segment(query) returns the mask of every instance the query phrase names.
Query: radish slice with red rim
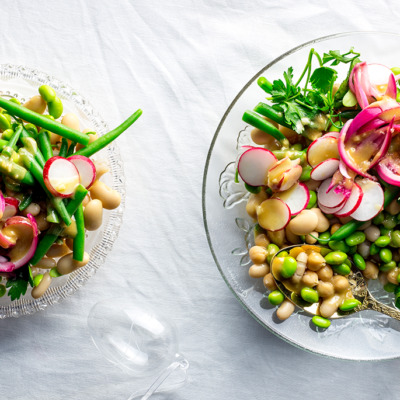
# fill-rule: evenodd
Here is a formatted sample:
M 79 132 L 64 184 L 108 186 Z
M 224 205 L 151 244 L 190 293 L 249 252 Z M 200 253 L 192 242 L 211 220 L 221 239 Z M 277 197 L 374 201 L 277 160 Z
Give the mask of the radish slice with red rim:
M 362 180 L 356 182 L 360 187 L 363 193 L 362 200 L 357 208 L 350 216 L 355 219 L 359 221 L 366 221 L 370 220 L 376 216 L 383 208 L 384 202 L 384 193 L 381 185 L 377 182 L 366 179 Z
M 292 216 L 299 214 L 302 210 L 306 208 L 309 202 L 310 196 L 308 187 L 302 183 L 297 183 L 291 188 L 285 191 L 277 193 L 272 198 L 278 198 L 285 202 L 289 208 Z
M 336 186 L 328 192 L 328 190 L 331 184 L 331 179 L 328 178 L 319 186 L 318 191 L 318 203 L 322 205 L 323 207 L 328 208 L 335 208 L 340 206 L 344 204 L 348 197 L 344 191 L 334 190 L 338 187 Z
M 338 206 L 333 208 L 329 208 L 325 207 L 319 203 L 318 204 L 319 209 L 324 213 L 330 215 L 334 214 L 338 212 L 345 206 L 346 202 L 343 202 L 342 204 Z
M 47 188 L 54 196 L 63 197 L 71 197 L 75 191 L 76 187 L 80 182 L 80 178 L 78 170 L 72 162 L 65 158 L 57 156 L 54 156 L 47 161 L 43 169 L 43 174 L 44 182 Z
M 323 161 L 332 158 L 339 159 L 338 140 L 336 137 L 325 135 L 313 141 L 308 148 L 307 153 L 307 161 L 313 168 L 319 164 Z
M 339 159 L 332 158 L 321 162 L 321 163 L 314 167 L 310 175 L 311 179 L 318 181 L 321 181 L 326 179 L 332 176 L 338 170 L 339 166 Z
M 349 216 L 354 212 L 355 212 L 360 205 L 363 197 L 363 192 L 360 186 L 356 183 L 354 183 L 350 196 L 347 200 L 342 208 L 334 213 L 336 217 L 345 217 Z
M 400 186 L 400 161 L 393 155 L 389 153 L 375 168 L 379 175 L 381 179 L 390 184 L 396 186 Z
M 94 182 L 96 178 L 96 170 L 95 166 L 91 160 L 87 157 L 79 155 L 75 155 L 68 157 L 67 161 L 68 160 L 75 165 L 79 173 L 80 178 L 80 182 L 86 189 L 90 188 Z
M 19 200 L 13 197 L 7 197 L 3 199 L 5 204 L 3 214 L 1 218 L 1 221 L 5 221 L 9 218 L 14 216 L 18 213 L 19 201 Z
M 270 231 L 276 231 L 284 229 L 290 221 L 291 215 L 290 210 L 288 206 L 285 202 L 278 198 L 270 198 L 261 203 L 257 208 L 257 216 L 258 222 L 261 227 Z
M 264 148 L 252 147 L 244 152 L 241 156 L 238 162 L 238 172 L 240 176 L 244 182 L 251 186 L 260 186 L 265 185 L 265 182 L 267 175 L 268 170 L 276 163 L 277 159 L 274 154 L 270 151 Z

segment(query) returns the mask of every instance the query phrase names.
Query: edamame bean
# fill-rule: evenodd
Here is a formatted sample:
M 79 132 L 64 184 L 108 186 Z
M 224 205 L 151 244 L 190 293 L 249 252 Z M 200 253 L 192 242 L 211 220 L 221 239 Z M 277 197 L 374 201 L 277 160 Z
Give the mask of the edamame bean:
M 398 230 L 394 230 L 391 235 L 391 239 L 390 246 L 397 248 L 399 248 L 400 246 L 400 231 Z
M 39 274 L 35 276 L 33 280 L 34 287 L 38 286 L 42 280 L 43 278 L 43 274 Z
M 397 225 L 397 221 L 395 216 L 388 214 L 386 214 L 382 223 L 383 226 L 388 229 L 392 229 Z
M 52 102 L 48 103 L 48 110 L 50 115 L 55 119 L 59 118 L 62 114 L 63 110 L 63 106 L 62 102 L 60 98 L 56 96 Z
M 369 250 L 371 256 L 378 254 L 380 250 L 380 248 L 374 243 L 372 243 Z
M 330 253 L 329 253 L 325 256 L 325 260 L 328 264 L 333 265 L 339 265 L 343 263 L 347 258 L 347 254 L 343 253 L 345 252 L 338 251 L 334 251 Z
M 395 261 L 390 261 L 384 264 L 381 264 L 379 267 L 380 271 L 386 272 L 396 268 L 396 264 Z
M 282 292 L 278 291 L 280 290 L 274 290 L 276 291 L 272 291 L 268 296 L 268 298 L 269 302 L 273 305 L 279 305 L 284 301 L 285 297 Z
M 389 282 L 387 283 L 383 286 L 383 287 L 385 291 L 389 293 L 393 293 L 397 285 L 394 284 L 390 282 Z
M 286 257 L 290 254 L 286 251 L 283 251 L 279 253 L 279 257 Z
M 48 85 L 41 85 L 38 90 L 39 92 L 39 93 L 46 103 L 50 103 L 50 102 L 54 101 L 55 97 L 56 97 L 56 93 L 54 89 Z
M 326 240 L 330 238 L 330 234 L 329 231 L 325 231 L 327 232 L 324 232 L 319 235 L 319 239 L 321 239 L 325 241 Z
M 351 246 L 349 249 L 348 254 L 351 255 L 355 254 L 357 251 L 357 246 L 355 245 L 356 246 Z
M 310 176 L 312 168 L 311 167 L 307 165 L 307 166 L 303 168 L 301 175 L 299 179 L 300 182 L 305 182 L 310 180 L 311 178 L 311 176 Z
M 381 227 L 380 228 L 380 232 L 382 236 L 387 236 L 391 237 L 392 231 L 392 229 L 390 229 L 384 228 L 383 226 Z
M 14 130 L 12 129 L 7 129 L 2 132 L 1 138 L 5 140 L 10 140 L 10 139 L 14 133 Z M 0 128 L 1 130 L 1 126 Z
M 344 276 L 349 274 L 351 270 L 351 268 L 346 264 L 345 263 L 335 266 L 333 266 L 333 269 L 336 273 Z
M 380 250 L 379 255 L 381 260 L 385 263 L 390 263 L 388 262 L 392 261 L 392 253 L 390 249 L 384 248 Z
M 319 301 L 319 297 L 318 292 L 314 289 L 307 287 L 303 287 L 301 290 L 301 296 L 303 299 L 304 300 L 310 303 L 315 303 Z
M 267 262 L 270 264 L 273 257 L 279 250 L 279 247 L 275 244 L 272 243 L 267 246 L 267 254 L 268 252 L 267 258 Z
M 365 270 L 366 264 L 364 258 L 359 254 L 357 253 L 353 255 L 353 261 L 356 267 L 360 270 Z
M 389 236 L 381 236 L 373 243 L 377 246 L 380 247 L 384 247 L 388 246 L 391 240 Z
M 282 277 L 286 279 L 292 277 L 296 271 L 297 267 L 297 262 L 295 258 L 288 256 L 289 257 L 285 257 L 283 262 L 282 265 L 280 273 Z
M 338 250 L 346 253 L 348 252 L 350 248 L 345 242 L 346 241 L 339 240 L 341 241 L 332 240 L 330 242 L 329 240 L 328 246 L 333 250 Z
M 314 325 L 320 328 L 327 329 L 331 324 L 330 320 L 326 318 L 319 316 L 315 315 L 317 316 L 312 317 L 312 321 Z
M 317 196 L 315 191 L 311 190 L 309 192 L 309 201 L 307 207 L 307 209 L 310 209 L 314 207 L 317 201 Z
M 358 245 L 364 242 L 366 238 L 366 236 L 364 232 L 360 231 L 356 231 L 345 239 L 346 244 L 349 246 L 353 246 Z
M 357 307 L 362 303 L 356 299 L 347 299 L 343 301 L 343 302 L 339 307 L 340 310 L 343 311 L 349 311 L 354 309 Z
M 112 189 L 102 182 L 97 180 L 90 188 L 90 192 L 92 199 L 97 199 L 101 201 L 104 209 L 111 210 L 116 208 L 120 205 L 121 199 L 121 195 L 117 191 Z
M 384 216 L 383 212 L 382 212 L 377 215 L 377 216 L 372 219 L 372 223 L 375 225 L 379 225 L 382 224 L 383 220 L 384 220 Z

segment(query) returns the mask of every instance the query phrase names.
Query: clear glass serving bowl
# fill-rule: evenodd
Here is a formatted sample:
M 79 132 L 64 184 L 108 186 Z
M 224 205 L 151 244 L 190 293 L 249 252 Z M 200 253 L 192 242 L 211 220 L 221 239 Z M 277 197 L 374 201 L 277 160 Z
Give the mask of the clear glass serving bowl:
M 250 278 L 248 274 L 249 260 L 247 250 L 252 244 L 252 222 L 245 212 L 245 206 L 248 195 L 243 184 L 236 184 L 234 180 L 235 170 L 234 163 L 240 147 L 249 143 L 251 130 L 242 120 L 243 111 L 250 109 L 265 98 L 265 94 L 258 86 L 256 81 L 259 76 L 265 76 L 270 80 L 281 78 L 284 71 L 293 66 L 295 76 L 299 76 L 306 62 L 310 47 L 322 54 L 330 50 L 348 51 L 350 47 L 361 53 L 361 59 L 390 66 L 399 66 L 399 55 L 400 35 L 389 33 L 367 32 L 354 32 L 334 35 L 317 39 L 301 45 L 284 54 L 271 62 L 254 76 L 250 80 L 238 94 L 226 111 L 212 140 L 205 167 L 203 185 L 203 216 L 208 242 L 215 261 L 223 278 L 243 307 L 262 325 L 289 343 L 312 352 L 331 357 L 354 360 L 378 360 L 400 358 L 400 322 L 372 311 L 366 311 L 338 320 L 334 320 L 330 328 L 324 331 L 314 327 L 309 316 L 298 311 L 283 323 L 276 318 L 275 307 L 270 305 L 264 294 L 266 291 L 261 281 Z
M 10 298 L 6 295 L 0 299 L 0 319 L 31 314 L 61 301 L 75 292 L 88 280 L 105 261 L 107 255 L 111 250 L 116 239 L 122 222 L 125 200 L 125 180 L 122 162 L 118 148 L 114 142 L 92 158 L 106 161 L 111 171 L 101 179 L 108 185 L 119 192 L 122 198 L 121 205 L 116 209 L 111 211 L 103 210 L 103 226 L 96 231 L 90 232 L 86 235 L 86 242 L 85 249 L 90 255 L 90 261 L 87 265 L 68 275 L 53 279 L 51 286 L 41 298 L 35 300 L 31 297 L 29 288 L 24 297 L 11 302 Z M 53 87 L 62 100 L 64 107 L 64 113 L 73 111 L 78 117 L 81 124 L 81 129 L 91 129 L 102 135 L 109 130 L 106 123 L 92 107 L 88 101 L 67 84 L 41 71 L 23 66 L 3 64 L 0 67 L 0 95 L 6 97 L 15 97 L 22 103 L 34 95 L 38 94 L 38 87 L 43 84 L 47 84 Z

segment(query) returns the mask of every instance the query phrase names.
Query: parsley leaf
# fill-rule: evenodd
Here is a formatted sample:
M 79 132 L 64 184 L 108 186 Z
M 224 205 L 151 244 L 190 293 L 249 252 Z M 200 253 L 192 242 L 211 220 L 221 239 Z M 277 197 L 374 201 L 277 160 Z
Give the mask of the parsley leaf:
M 349 63 L 351 62 L 361 54 L 354 52 L 353 48 L 351 48 L 350 51 L 344 54 L 341 54 L 339 50 L 332 50 L 327 53 L 323 53 L 323 64 L 325 64 L 331 61 L 332 61 L 331 65 L 333 66 L 337 65 L 341 63 Z
M 28 281 L 24 279 L 19 277 L 14 277 L 16 278 L 9 279 L 6 284 L 6 288 L 10 288 L 8 294 L 11 298 L 12 301 L 21 297 L 21 295 L 25 295 L 28 285 Z
M 327 67 L 321 67 L 314 70 L 313 74 L 311 75 L 310 82 L 313 88 L 320 91 L 325 94 L 329 92 L 333 85 L 337 77 L 337 73 L 334 69 Z

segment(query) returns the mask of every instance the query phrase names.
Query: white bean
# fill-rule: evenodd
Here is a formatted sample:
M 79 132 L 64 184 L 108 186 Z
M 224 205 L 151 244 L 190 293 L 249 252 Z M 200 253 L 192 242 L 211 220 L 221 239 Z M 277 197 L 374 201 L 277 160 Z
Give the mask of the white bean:
M 97 180 L 91 187 L 90 190 L 91 198 L 100 200 L 103 204 L 103 208 L 110 210 L 117 208 L 120 204 L 121 200 L 121 195 L 117 191 L 112 189 L 102 182 Z
M 373 225 L 370 226 L 364 230 L 365 236 L 366 234 L 366 239 L 371 242 L 375 242 L 380 236 L 380 230 L 377 226 Z
M 85 228 L 90 231 L 97 230 L 102 224 L 103 207 L 101 201 L 97 199 L 93 199 L 85 206 L 84 211 L 84 218 Z
M 33 288 L 31 293 L 32 297 L 36 299 L 39 298 L 44 295 L 44 294 L 49 287 L 51 283 L 52 279 L 48 272 L 46 272 L 43 276 L 43 277 L 39 285 Z
M 23 213 L 23 215 L 27 216 L 27 214 L 30 214 L 35 217 L 39 214 L 41 210 L 40 206 L 36 203 L 32 202 L 32 203 L 28 205 L 29 206 L 25 208 L 22 213 Z
M 285 299 L 281 304 L 279 308 L 277 309 L 276 313 L 277 317 L 281 320 L 285 320 L 291 316 L 295 309 L 295 305 L 292 302 L 287 299 Z
M 357 250 L 360 255 L 364 258 L 366 258 L 369 256 L 370 252 L 370 242 L 368 241 L 364 241 L 364 242 L 358 245 Z
M 320 313 L 322 317 L 328 318 L 332 316 L 337 310 L 342 300 L 342 297 L 338 295 L 334 295 L 334 296 L 327 298 L 323 300 L 320 306 Z
M 288 223 L 288 228 L 293 234 L 298 235 L 305 235 L 309 234 L 314 231 L 318 223 L 318 217 L 313 211 L 309 210 L 303 210 Z
M 43 257 L 36 265 L 35 263 L 35 267 L 45 269 L 50 269 L 55 267 L 56 265 L 56 261 L 52 258 Z
M 329 221 L 325 216 L 320 209 L 316 208 L 312 208 L 310 211 L 314 213 L 317 216 L 318 220 L 317 226 L 316 226 L 314 230 L 321 233 L 326 231 L 328 230 L 330 226 L 330 222 Z
M 89 261 L 89 255 L 85 251 L 83 261 L 80 262 L 73 260 L 73 253 L 70 253 L 64 256 L 58 260 L 57 265 L 57 270 L 60 274 L 65 275 L 70 273 L 77 269 L 82 267 L 88 263 Z
M 78 117 L 73 113 L 68 113 L 64 115 L 61 121 L 62 124 L 72 129 L 74 129 L 78 131 L 80 130 L 80 125 Z
M 25 103 L 22 105 L 32 111 L 37 112 L 35 113 L 43 114 L 46 109 L 47 104 L 40 95 L 35 95 Z
M 252 265 L 249 269 L 249 276 L 253 278 L 259 278 L 263 277 L 269 273 L 270 271 L 269 265 L 266 263 L 262 263 L 264 264 L 256 264 Z
M 291 277 L 293 283 L 299 283 L 301 280 L 304 274 L 306 269 L 308 256 L 307 253 L 303 252 L 296 257 L 297 263 L 297 268 L 294 275 Z

